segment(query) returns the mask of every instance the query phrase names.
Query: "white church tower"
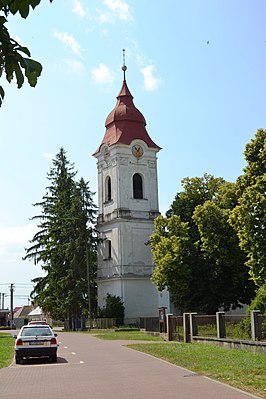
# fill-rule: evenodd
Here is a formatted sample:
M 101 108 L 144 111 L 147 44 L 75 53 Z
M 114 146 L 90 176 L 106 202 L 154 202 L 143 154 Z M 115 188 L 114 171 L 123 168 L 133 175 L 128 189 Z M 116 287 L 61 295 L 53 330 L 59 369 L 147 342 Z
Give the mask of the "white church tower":
M 146 244 L 154 228 L 154 219 L 159 215 L 158 194 L 157 163 L 157 154 L 160 149 L 151 139 L 146 129 L 146 121 L 141 112 L 135 107 L 132 96 L 128 88 L 125 77 L 126 65 L 122 67 L 124 78 L 122 87 L 117 97 L 117 104 L 108 116 L 105 123 L 106 131 L 100 147 L 93 155 L 97 158 L 98 176 L 98 201 L 99 213 L 97 227 L 101 241 L 98 247 L 98 270 L 97 274 L 98 294 L 98 307 L 104 307 L 107 294 L 119 296 L 125 304 L 125 318 L 134 319 L 143 316 L 158 316 L 158 307 L 165 306 L 169 310 L 169 299 L 168 292 L 159 293 L 156 287 L 150 279 L 154 268 L 150 246 Z

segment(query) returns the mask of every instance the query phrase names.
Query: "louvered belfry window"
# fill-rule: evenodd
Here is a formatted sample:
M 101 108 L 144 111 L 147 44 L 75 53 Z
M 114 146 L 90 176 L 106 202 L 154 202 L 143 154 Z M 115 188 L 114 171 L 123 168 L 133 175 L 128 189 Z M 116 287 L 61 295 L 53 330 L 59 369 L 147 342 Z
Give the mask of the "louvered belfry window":
M 143 199 L 143 183 L 142 178 L 140 174 L 136 173 L 133 177 L 133 197 L 136 199 Z

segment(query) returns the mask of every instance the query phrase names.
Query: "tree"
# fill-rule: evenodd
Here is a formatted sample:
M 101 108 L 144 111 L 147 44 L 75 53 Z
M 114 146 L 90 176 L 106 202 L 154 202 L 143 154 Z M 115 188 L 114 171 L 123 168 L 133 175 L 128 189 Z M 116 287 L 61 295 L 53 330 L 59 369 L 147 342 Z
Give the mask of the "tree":
M 248 308 L 248 313 L 252 310 L 258 310 L 263 314 L 265 315 L 266 313 L 266 284 L 265 284 L 258 288 L 258 289 L 255 297 Z
M 182 312 L 190 308 L 192 298 L 189 294 L 192 283 L 192 270 L 191 266 L 194 260 L 195 249 L 190 239 L 188 223 L 182 222 L 180 216 L 174 215 L 170 217 L 159 216 L 154 220 L 155 229 L 150 238 L 149 243 L 151 246 L 155 268 L 152 277 L 152 279 L 161 292 L 166 287 L 169 289 L 172 299 Z
M 41 263 L 41 267 L 45 272 L 45 276 L 33 280 L 35 284 L 33 295 L 35 302 L 39 304 L 45 312 L 49 313 L 52 318 L 63 320 L 68 318 L 75 329 L 78 319 L 88 314 L 89 295 L 95 294 L 96 250 L 96 237 L 94 228 L 96 208 L 92 200 L 92 195 L 86 182 L 82 178 L 77 184 L 74 179 L 76 174 L 66 157 L 65 151 L 62 147 L 53 162 L 53 166 L 48 174 L 49 185 L 43 200 L 35 205 L 41 207 L 41 215 L 33 216 L 32 220 L 39 220 L 39 230 L 31 240 L 32 246 L 26 250 L 26 255 L 23 259 L 33 259 L 35 263 Z M 88 286 L 88 265 L 90 272 L 90 278 Z M 95 307 L 95 299 L 93 302 Z
M 194 211 L 193 218 L 197 225 L 200 236 L 200 244 L 203 255 L 210 265 L 209 276 L 210 285 L 209 290 L 213 297 L 214 302 L 217 297 L 217 308 L 222 307 L 226 310 L 233 308 L 240 307 L 244 304 L 248 304 L 254 296 L 254 285 L 249 279 L 248 270 L 245 265 L 246 258 L 244 252 L 240 249 L 238 238 L 234 230 L 228 221 L 231 212 L 230 208 L 224 209 L 219 202 L 217 197 L 217 200 L 207 201 L 202 205 L 197 206 Z
M 254 281 L 257 287 L 262 286 L 266 284 L 266 249 L 265 245 L 266 239 L 266 199 L 265 195 L 266 191 L 266 130 L 259 129 L 251 142 L 247 144 L 244 152 L 247 165 L 244 169 L 244 174 L 237 179 L 236 184 L 239 194 L 239 201 L 230 218 L 230 223 L 235 229 L 238 235 L 241 247 L 247 256 L 246 266 L 248 266 L 251 279 Z
M 118 319 L 117 320 L 117 325 L 122 325 L 124 321 L 124 315 L 125 307 L 123 302 L 119 296 L 112 295 L 108 293 L 106 297 L 106 303 L 104 308 L 98 310 L 99 317 L 114 318 Z
M 182 311 L 197 311 L 213 313 L 222 307 L 226 310 L 239 306 L 243 303 L 248 303 L 254 292 L 253 286 L 248 280 L 247 270 L 244 265 L 245 257 L 238 245 L 238 240 L 234 230 L 228 223 L 228 217 L 233 206 L 236 202 L 234 184 L 225 182 L 222 178 L 216 178 L 206 174 L 202 177 L 187 178 L 182 181 L 185 190 L 178 193 L 166 217 L 159 216 L 155 221 L 155 230 L 150 239 L 155 265 L 155 270 L 153 274 L 153 280 L 160 290 L 167 287 L 176 306 Z
M 31 56 L 30 51 L 25 47 L 20 45 L 17 41 L 10 37 L 7 27 L 6 28 L 7 19 L 10 13 L 13 15 L 19 13 L 22 18 L 27 18 L 31 8 L 34 10 L 36 6 L 40 4 L 41 0 L 0 0 L 0 11 L 4 14 L 0 16 L 0 79 L 4 72 L 9 83 L 13 80 L 15 73 L 15 75 L 18 88 L 21 88 L 24 82 L 24 74 L 28 82 L 33 88 L 37 84 L 37 80 L 42 71 L 42 67 L 40 63 L 30 58 Z M 4 89 L 0 85 L 0 107 L 5 95 Z

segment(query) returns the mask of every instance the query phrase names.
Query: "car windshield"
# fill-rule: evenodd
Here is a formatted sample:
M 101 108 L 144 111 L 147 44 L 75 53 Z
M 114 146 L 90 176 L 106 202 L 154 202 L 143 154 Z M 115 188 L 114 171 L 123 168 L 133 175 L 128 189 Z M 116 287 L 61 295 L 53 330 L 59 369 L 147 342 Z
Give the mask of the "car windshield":
M 38 326 L 34 327 L 36 326 L 32 327 L 28 327 L 23 329 L 21 333 L 21 336 L 49 336 L 53 335 L 52 332 L 49 327 Z

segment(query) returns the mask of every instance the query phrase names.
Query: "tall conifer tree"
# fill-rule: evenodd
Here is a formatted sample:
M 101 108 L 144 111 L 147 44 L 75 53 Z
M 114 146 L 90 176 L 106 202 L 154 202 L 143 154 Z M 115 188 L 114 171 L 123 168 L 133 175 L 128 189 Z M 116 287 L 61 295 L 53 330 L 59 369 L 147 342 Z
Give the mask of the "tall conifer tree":
M 33 205 L 41 207 L 41 214 L 32 218 L 34 220 L 39 220 L 38 231 L 31 240 L 32 246 L 26 250 L 26 255 L 24 259 L 33 259 L 35 263 L 39 262 L 46 275 L 32 281 L 36 284 L 33 292 L 33 296 L 36 302 L 42 307 L 43 311 L 48 312 L 52 318 L 61 320 L 69 319 L 72 329 L 76 327 L 78 319 L 87 315 L 91 302 L 94 306 L 96 301 L 92 297 L 95 293 L 96 253 L 96 237 L 94 228 L 96 209 L 92 199 L 92 194 L 87 183 L 82 178 L 77 184 L 74 180 L 76 173 L 72 164 L 67 160 L 65 151 L 62 147 L 53 162 L 53 166 L 47 176 L 50 183 L 41 202 Z

